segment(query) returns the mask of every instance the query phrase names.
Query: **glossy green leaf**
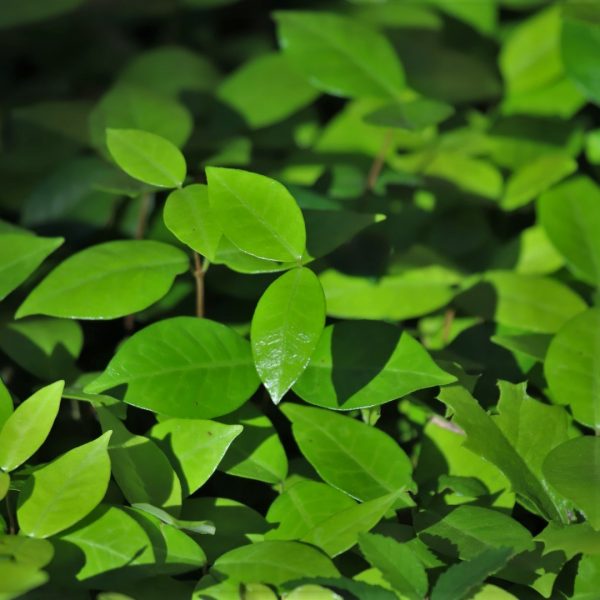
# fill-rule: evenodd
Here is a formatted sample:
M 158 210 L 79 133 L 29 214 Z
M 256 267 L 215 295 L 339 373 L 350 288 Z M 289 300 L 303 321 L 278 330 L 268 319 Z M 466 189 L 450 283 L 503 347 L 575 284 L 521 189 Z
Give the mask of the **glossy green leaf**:
M 583 313 L 567 323 L 551 341 L 544 364 L 544 370 L 553 399 L 558 403 L 569 405 L 575 418 L 586 425 L 600 429 L 600 391 L 599 387 L 600 375 L 597 368 L 598 353 L 597 349 L 600 342 L 600 310 L 595 308 Z
M 17 468 L 33 455 L 42 445 L 50 432 L 59 410 L 61 397 L 64 387 L 64 381 L 58 381 L 39 390 L 18 406 L 8 418 L 0 431 L 0 468 L 7 473 Z
M 492 548 L 484 551 L 479 555 L 468 561 L 452 566 L 439 577 L 432 591 L 431 600 L 444 600 L 451 598 L 458 600 L 465 600 L 469 598 L 473 598 L 472 594 L 474 590 L 481 586 L 487 577 L 494 574 L 505 566 L 511 557 L 513 551 L 509 548 Z
M 182 487 L 178 477 L 166 456 L 153 441 L 146 437 L 132 434 L 119 419 L 114 416 L 109 409 L 103 407 L 96 410 L 103 431 L 113 431 L 108 448 L 113 476 L 130 504 L 147 503 L 170 510 L 177 514 L 182 502 Z
M 375 498 L 339 511 L 317 524 L 302 537 L 303 541 L 310 543 L 320 548 L 332 557 L 338 556 L 355 545 L 358 541 L 360 535 L 371 530 L 397 503 L 401 496 L 401 492 L 394 492 L 379 498 Z
M 596 530 L 600 529 L 600 440 L 590 435 L 569 440 L 555 448 L 546 457 L 542 467 L 544 475 L 552 487 L 569 500 L 582 512 L 592 527 Z
M 169 459 L 177 472 L 183 486 L 184 497 L 189 496 L 200 488 L 210 477 L 214 472 L 232 443 L 243 432 L 243 425 L 224 425 L 218 422 L 195 419 L 182 419 L 170 418 L 153 427 L 149 435 L 158 445 Z
M 287 262 L 300 260 L 304 251 L 306 240 L 306 231 L 301 211 L 293 197 L 282 184 L 268 177 L 242 170 L 211 167 L 206 169 L 209 191 L 210 206 L 226 237 L 243 252 L 268 260 Z
M 421 389 L 452 383 L 456 378 L 438 367 L 423 347 L 407 333 L 390 324 L 372 321 L 358 321 L 336 324 L 326 328 L 307 368 L 294 387 L 294 391 L 307 402 L 327 408 L 346 410 L 380 405 Z
M 331 561 L 326 556 L 316 549 L 308 545 L 289 541 L 267 541 L 240 547 L 225 554 L 216 561 L 213 567 L 213 571 L 218 574 L 227 576 L 235 581 L 248 583 L 260 581 L 274 584 L 278 584 L 303 577 L 335 577 L 339 575 L 338 571 Z
M 376 534 L 366 534 L 359 535 L 359 545 L 362 553 L 372 566 L 380 570 L 387 581 L 401 594 L 412 600 L 418 600 L 424 598 L 428 589 L 428 582 L 426 573 L 422 564 L 409 547 L 396 541 L 392 538 Z
M 251 340 L 253 355 L 257 370 L 274 403 L 278 404 L 282 398 L 297 380 L 305 369 L 318 343 L 325 324 L 325 300 L 322 288 L 318 278 L 310 269 L 302 268 L 292 270 L 281 276 L 266 289 L 257 305 L 252 321 L 251 330 Z
M 45 538 L 71 527 L 90 513 L 100 502 L 106 492 L 110 476 L 110 461 L 107 449 L 111 433 L 107 432 L 95 440 L 71 450 L 30 475 L 19 498 L 17 516 L 22 533 L 34 537 Z
M 216 322 L 188 317 L 176 317 L 155 323 L 136 333 L 121 346 L 103 374 L 86 387 L 85 391 L 92 393 L 102 392 L 121 385 L 128 385 L 124 399 L 127 403 L 174 417 L 191 418 L 211 418 L 232 412 L 247 400 L 255 391 L 259 382 L 253 363 L 249 343 L 229 328 Z
M 319 93 L 297 69 L 293 67 L 284 55 L 275 53 L 260 56 L 246 63 L 231 75 L 220 85 L 217 93 L 219 98 L 236 110 L 252 128 L 258 128 L 273 124 L 284 119 L 315 100 Z
M 357 20 L 330 13 L 285 11 L 275 13 L 280 44 L 285 54 L 294 65 L 305 74 L 316 87 L 327 93 L 342 96 L 367 96 L 396 97 L 403 87 L 404 81 L 403 69 L 392 46 L 384 36 Z
M 297 482 L 278 496 L 270 506 L 266 516 L 267 521 L 278 524 L 277 528 L 267 533 L 266 539 L 300 540 L 317 525 L 337 513 L 357 504 L 349 496 L 338 490 L 323 483 L 306 480 Z
M 552 243 L 565 258 L 569 267 L 576 276 L 593 285 L 600 283 L 600 241 L 596 233 L 600 224 L 600 189 L 590 178 L 580 176 L 558 186 L 541 197 L 538 202 L 538 214 L 540 222 Z
M 185 254 L 173 246 L 153 241 L 132 240 L 108 242 L 87 248 L 65 260 L 48 275 L 30 294 L 17 312 L 17 318 L 33 314 L 43 314 L 59 317 L 90 319 L 111 319 L 134 313 L 146 308 L 164 296 L 170 288 L 175 277 L 187 270 L 189 262 Z
M 227 453 L 218 468 L 231 475 L 247 478 L 274 484 L 280 484 L 286 478 L 288 470 L 288 462 L 284 447 L 271 421 L 251 404 L 247 403 L 236 411 L 221 419 L 231 425 L 238 424 L 242 425 L 244 429 L 231 445 Z
M 302 453 L 324 480 L 331 485 L 360 500 L 374 499 L 389 493 L 412 488 L 412 466 L 408 457 L 392 438 L 382 431 L 358 421 L 350 417 L 320 409 L 292 404 L 284 404 L 281 409 L 291 421 L 294 437 Z
M 171 188 L 180 187 L 186 175 L 186 164 L 183 156 L 176 146 L 160 136 L 144 131 L 132 129 L 108 129 L 106 141 L 111 155 L 118 165 L 130 176 L 146 183 L 160 187 Z
M 0 237 L 0 300 L 4 299 L 7 295 L 27 279 L 43 261 L 47 257 L 63 243 L 63 238 L 43 238 L 30 235 L 21 234 L 2 233 Z
M 526 501 L 529 506 L 550 520 L 561 520 L 560 511 L 547 491 L 545 485 L 537 478 L 523 459 L 517 452 L 500 428 L 467 391 L 457 386 L 451 386 L 443 389 L 439 397 L 448 406 L 453 410 L 454 420 L 466 433 L 465 447 L 493 464 L 500 469 L 511 482 L 513 490 Z
M 457 298 L 458 304 L 471 313 L 507 326 L 538 333 L 555 333 L 569 320 L 586 309 L 586 304 L 573 290 L 556 280 L 544 277 L 518 274 L 506 271 L 487 272 L 480 282 L 471 288 Z
M 215 528 L 213 523 L 207 520 L 199 521 L 186 520 L 173 517 L 169 512 L 155 506 L 145 503 L 134 503 L 132 506 L 136 511 L 145 513 L 154 517 L 160 522 L 174 527 L 175 529 L 204 535 L 215 535 Z
M 179 240 L 210 260 L 214 261 L 219 243 L 222 237 L 221 229 L 210 207 L 207 186 L 198 184 L 193 184 L 171 192 L 167 199 L 163 214 L 165 223 L 168 228 Z

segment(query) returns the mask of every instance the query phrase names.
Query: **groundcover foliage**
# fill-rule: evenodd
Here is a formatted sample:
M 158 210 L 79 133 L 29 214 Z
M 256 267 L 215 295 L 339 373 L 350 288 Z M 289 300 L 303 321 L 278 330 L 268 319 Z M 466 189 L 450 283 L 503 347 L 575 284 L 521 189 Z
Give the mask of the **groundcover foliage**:
M 326 0 L 277 2 L 262 0 L 3 0 L 0 4 L 1 87 L 0 130 L 0 599 L 203 600 L 419 600 L 598 599 L 600 595 L 600 311 L 596 306 L 600 276 L 600 3 L 594 0 Z

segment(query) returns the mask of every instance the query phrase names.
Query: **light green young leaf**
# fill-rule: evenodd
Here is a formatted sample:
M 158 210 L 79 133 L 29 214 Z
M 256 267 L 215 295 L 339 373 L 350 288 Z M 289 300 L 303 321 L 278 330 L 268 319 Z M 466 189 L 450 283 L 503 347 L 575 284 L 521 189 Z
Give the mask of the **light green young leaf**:
M 549 346 L 544 363 L 544 371 L 553 400 L 558 403 L 570 406 L 576 420 L 595 429 L 600 429 L 600 372 L 598 368 L 600 337 L 600 309 L 594 308 L 579 315 L 567 323 L 554 337 Z
M 295 67 L 291 65 L 286 56 L 278 53 L 269 53 L 246 62 L 220 85 L 217 92 L 218 97 L 241 114 L 252 128 L 258 128 L 274 124 L 284 119 L 315 100 L 319 93 Z
M 281 484 L 286 478 L 288 471 L 288 462 L 284 447 L 271 421 L 251 404 L 247 403 L 236 411 L 221 419 L 231 425 L 242 425 L 245 430 L 234 440 L 219 466 L 219 470 L 223 471 L 230 475 L 261 481 L 272 484 Z
M 143 310 L 160 299 L 169 291 L 175 277 L 187 270 L 189 263 L 188 257 L 179 249 L 161 242 L 142 240 L 108 242 L 87 248 L 65 260 L 48 275 L 29 295 L 16 313 L 17 318 L 35 314 L 43 314 L 59 317 L 89 319 L 113 319 Z
M 572 439 L 553 449 L 545 458 L 542 468 L 544 475 L 551 486 L 571 502 L 583 513 L 591 526 L 596 530 L 600 529 L 600 439 L 590 436 L 585 436 Z
M 154 186 L 169 188 L 181 187 L 186 175 L 186 165 L 184 157 L 175 145 L 160 136 L 144 131 L 132 129 L 107 129 L 106 140 L 111 155 L 117 164 L 129 175 L 134 178 Z
M 282 184 L 268 177 L 243 170 L 208 167 L 206 171 L 208 182 L 210 206 L 226 237 L 243 252 L 268 260 L 285 262 L 300 261 L 304 252 L 306 240 L 306 233 L 304 221 L 301 211 L 293 197 Z
M 232 443 L 242 432 L 244 428 L 240 425 L 224 425 L 218 422 L 195 419 L 184 419 L 170 418 L 154 426 L 149 434 L 170 460 L 182 483 L 184 497 L 189 496 L 200 488 L 210 477 L 214 472 Z
M 358 541 L 360 535 L 369 531 L 391 510 L 396 506 L 399 500 L 403 501 L 401 492 L 391 492 L 393 493 L 340 510 L 316 525 L 303 536 L 302 540 L 318 547 L 332 557 L 338 556 L 355 545 Z
M 388 323 L 372 321 L 339 322 L 325 329 L 306 369 L 293 388 L 300 397 L 309 403 L 331 409 L 346 410 L 380 405 L 418 390 L 452 383 L 456 378 L 439 368 L 424 348 L 407 333 Z
M 0 431 L 0 468 L 6 472 L 12 471 L 21 465 L 39 449 L 49 434 L 58 412 L 61 398 L 64 387 L 64 381 L 60 380 L 39 390 L 18 406 L 8 418 Z
M 265 541 L 237 548 L 218 558 L 212 569 L 216 574 L 225 575 L 238 582 L 251 582 L 260 581 L 273 584 L 279 584 L 304 577 L 338 577 L 339 573 L 330 559 L 316 549 L 306 544 L 289 541 Z
M 565 258 L 569 267 L 574 275 L 595 286 L 600 285 L 600 238 L 597 234 L 600 227 L 600 189 L 590 178 L 579 176 L 560 185 L 541 196 L 537 204 L 538 217 L 551 242 Z
M 97 439 L 69 451 L 52 462 L 37 470 L 29 476 L 19 497 L 17 517 L 22 532 L 32 537 L 45 538 L 71 527 L 85 517 L 99 504 L 107 490 L 110 476 L 110 461 L 107 448 L 111 432 L 106 432 Z
M 293 435 L 303 454 L 323 479 L 331 485 L 360 500 L 370 500 L 392 492 L 405 491 L 414 487 L 411 476 L 412 466 L 409 458 L 395 441 L 384 432 L 350 417 L 324 410 L 295 404 L 284 404 L 281 409 L 292 422 Z
M 99 393 L 121 385 L 129 385 L 123 399 L 127 403 L 170 416 L 185 418 L 211 418 L 232 412 L 250 398 L 258 386 L 259 380 L 254 367 L 249 343 L 231 329 L 213 321 L 188 317 L 177 317 L 156 322 L 136 333 L 122 344 L 102 375 L 89 384 L 84 391 L 91 393 Z
M 38 568 L 43 568 L 51 562 L 55 553 L 52 543 L 43 539 L 37 539 L 24 536 L 23 535 L 0 535 L 0 554 L 3 558 L 10 557 L 17 562 L 23 564 Z
M 108 448 L 113 476 L 129 503 L 148 503 L 178 514 L 182 501 L 182 487 L 178 477 L 166 456 L 153 441 L 143 436 L 135 435 L 129 432 L 121 421 L 114 416 L 109 409 L 97 407 L 96 411 L 103 431 L 113 431 Z
M 132 508 L 153 516 L 161 522 L 174 527 L 177 529 L 205 535 L 214 535 L 215 531 L 215 527 L 211 522 L 206 520 L 202 521 L 191 521 L 178 519 L 174 518 L 171 514 L 159 508 L 149 504 L 143 503 L 133 503 Z
M 394 49 L 384 36 L 359 21 L 343 16 L 324 12 L 296 11 L 275 12 L 280 44 L 285 54 L 294 65 L 305 74 L 315 86 L 323 91 L 334 95 L 353 97 L 358 96 L 397 97 L 404 84 L 404 73 Z
M 277 528 L 266 533 L 266 539 L 298 540 L 302 538 L 317 525 L 339 512 L 356 505 L 356 502 L 344 493 L 323 483 L 309 480 L 304 480 L 294 484 L 277 497 L 270 506 L 266 516 L 267 521 L 278 524 Z
M 55 251 L 63 242 L 63 238 L 43 238 L 25 234 L 14 233 L 2 233 L 0 237 L 0 300 L 2 300 L 29 277 L 48 255 Z
M 392 538 L 377 534 L 364 533 L 359 536 L 360 550 L 372 566 L 380 570 L 385 578 L 394 588 L 398 592 L 410 600 L 422 600 L 426 595 L 428 588 L 427 575 L 423 565 L 412 550 L 405 544 L 400 543 Z
M 44 571 L 39 570 L 33 566 L 6 560 L 0 561 L 0 596 L 5 600 L 10 600 L 20 598 L 27 592 L 36 588 L 47 582 L 49 577 Z
M 166 201 L 163 215 L 166 226 L 179 240 L 203 256 L 214 262 L 219 243 L 222 238 L 221 227 L 210 208 L 207 185 L 194 184 L 171 192 Z
M 318 278 L 309 268 L 299 268 L 287 272 L 272 283 L 262 295 L 255 310 L 251 326 L 251 345 L 257 370 L 274 403 L 278 403 L 300 376 L 306 367 L 318 343 L 325 324 L 325 300 L 322 288 Z
M 561 521 L 563 517 L 541 480 L 537 478 L 494 421 L 465 389 L 458 386 L 450 386 L 442 390 L 439 399 L 452 409 L 455 421 L 466 433 L 465 447 L 498 467 L 510 481 L 515 492 L 526 502 L 527 507 L 538 512 L 547 519 Z

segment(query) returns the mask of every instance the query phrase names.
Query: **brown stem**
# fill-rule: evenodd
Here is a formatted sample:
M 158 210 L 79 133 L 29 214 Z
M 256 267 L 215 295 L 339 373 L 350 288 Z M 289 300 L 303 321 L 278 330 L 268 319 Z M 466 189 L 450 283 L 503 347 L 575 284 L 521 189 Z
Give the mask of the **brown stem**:
M 378 153 L 374 159 L 369 172 L 367 180 L 367 189 L 370 191 L 374 189 L 381 172 L 385 163 L 386 158 L 393 140 L 393 129 L 388 129 L 385 134 L 383 141 Z
M 456 314 L 454 309 L 449 308 L 445 313 L 444 318 L 443 328 L 442 335 L 442 340 L 445 345 L 447 344 L 450 337 L 452 325 Z
M 195 252 L 193 253 L 194 265 L 194 269 L 193 273 L 196 284 L 196 316 L 200 318 L 204 317 L 205 309 L 205 293 L 204 276 L 208 267 L 208 261 L 205 260 L 203 265 L 199 254 Z

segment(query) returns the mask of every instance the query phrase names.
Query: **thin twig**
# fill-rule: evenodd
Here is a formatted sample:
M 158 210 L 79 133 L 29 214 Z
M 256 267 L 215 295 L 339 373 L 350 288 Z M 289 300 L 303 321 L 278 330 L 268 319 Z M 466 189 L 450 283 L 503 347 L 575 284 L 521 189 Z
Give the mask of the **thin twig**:
M 205 292 L 204 277 L 209 265 L 208 260 L 205 259 L 203 264 L 199 254 L 195 252 L 193 253 L 194 267 L 193 275 L 196 283 L 196 316 L 200 318 L 204 317 L 205 309 Z
M 452 327 L 456 313 L 454 309 L 450 308 L 445 311 L 443 326 L 442 335 L 442 340 L 445 346 L 447 344 L 450 337 Z
M 367 189 L 370 191 L 374 189 L 381 172 L 385 163 L 386 158 L 391 146 L 393 139 L 393 129 L 388 129 L 385 134 L 381 147 L 372 164 L 367 179 Z
M 465 433 L 463 429 L 454 423 L 438 415 L 433 415 L 430 420 L 431 423 L 441 428 L 458 434 L 465 435 Z

